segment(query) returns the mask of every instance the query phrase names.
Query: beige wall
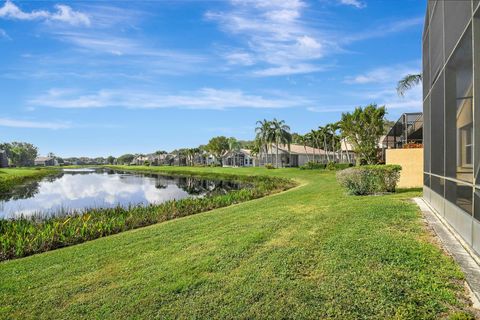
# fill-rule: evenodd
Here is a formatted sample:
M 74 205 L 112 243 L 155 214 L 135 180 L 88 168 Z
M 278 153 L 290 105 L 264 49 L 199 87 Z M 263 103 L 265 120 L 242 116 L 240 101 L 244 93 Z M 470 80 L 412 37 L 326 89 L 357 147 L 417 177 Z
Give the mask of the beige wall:
M 400 188 L 404 188 L 423 187 L 423 148 L 416 148 L 414 149 L 386 149 L 386 164 L 397 164 L 402 166 L 401 177 L 398 186 Z

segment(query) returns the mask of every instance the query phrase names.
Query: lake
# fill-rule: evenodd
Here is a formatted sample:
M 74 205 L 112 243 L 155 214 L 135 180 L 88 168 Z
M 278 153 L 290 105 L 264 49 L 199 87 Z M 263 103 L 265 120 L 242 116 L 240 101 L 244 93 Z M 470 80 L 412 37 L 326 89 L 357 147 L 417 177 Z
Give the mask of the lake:
M 19 186 L 7 194 L 0 194 L 0 218 L 17 218 L 23 216 L 38 215 L 42 216 L 65 215 L 73 211 L 83 211 L 90 208 L 103 208 L 121 206 L 157 204 L 174 199 L 181 199 L 189 197 L 201 197 L 218 194 L 224 194 L 232 190 L 236 190 L 242 187 L 239 183 L 229 181 L 213 180 L 192 177 L 137 173 L 106 169 L 64 169 L 61 173 Z

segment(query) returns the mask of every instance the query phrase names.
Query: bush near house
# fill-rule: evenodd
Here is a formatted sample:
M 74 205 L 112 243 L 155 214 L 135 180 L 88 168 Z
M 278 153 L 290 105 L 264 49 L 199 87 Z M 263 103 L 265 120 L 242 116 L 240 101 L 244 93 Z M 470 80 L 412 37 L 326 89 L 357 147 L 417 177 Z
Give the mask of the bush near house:
M 342 170 L 350 167 L 354 165 L 353 164 L 347 163 L 339 163 L 329 162 L 328 164 L 313 162 L 314 161 L 310 161 L 305 164 L 305 165 L 298 167 L 302 170 L 312 170 L 319 169 L 338 170 Z
M 401 166 L 397 165 L 370 165 L 366 166 L 354 167 L 337 172 L 337 181 L 351 194 L 356 195 L 365 195 L 389 192 L 394 192 L 400 177 Z

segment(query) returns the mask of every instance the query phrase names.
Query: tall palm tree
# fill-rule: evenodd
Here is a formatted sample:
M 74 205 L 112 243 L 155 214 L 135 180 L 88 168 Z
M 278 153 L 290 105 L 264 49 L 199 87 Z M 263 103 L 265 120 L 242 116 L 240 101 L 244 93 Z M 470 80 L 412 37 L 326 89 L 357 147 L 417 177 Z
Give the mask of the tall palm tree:
M 422 74 L 408 74 L 397 83 L 397 92 L 399 96 L 404 96 L 405 92 L 422 82 Z
M 269 146 L 272 140 L 272 129 L 271 122 L 265 119 L 262 121 L 257 121 L 257 126 L 255 129 L 256 134 L 256 138 L 260 143 L 261 148 L 259 149 L 263 149 L 265 156 L 265 164 L 268 160 L 268 154 Z
M 271 141 L 275 143 L 276 149 L 276 166 L 278 169 L 279 148 L 280 144 L 288 146 L 288 150 L 290 153 L 290 147 L 292 139 L 292 136 L 290 132 L 290 126 L 286 125 L 284 120 L 278 120 L 275 117 L 271 124 Z
M 310 162 L 309 157 L 309 153 L 307 151 L 307 145 L 309 142 L 308 134 L 304 135 L 298 135 L 297 138 L 297 142 L 303 145 L 307 158 L 307 162 Z
M 317 132 L 314 130 L 312 130 L 307 134 L 308 140 L 310 144 L 313 148 L 312 153 L 313 151 L 313 162 L 316 162 L 315 157 L 315 153 L 317 141 Z
M 331 139 L 332 155 L 333 161 L 335 161 L 335 158 L 337 154 L 337 142 L 339 142 L 339 136 L 337 135 L 337 131 L 340 129 L 339 122 L 335 122 L 327 125 L 328 131 L 329 134 Z
M 330 159 L 327 147 L 327 140 L 328 130 L 329 130 L 326 126 L 324 127 L 319 126 L 318 133 L 319 131 L 319 136 L 320 140 L 323 140 L 323 148 L 326 154 L 327 160 L 327 162 L 330 162 Z

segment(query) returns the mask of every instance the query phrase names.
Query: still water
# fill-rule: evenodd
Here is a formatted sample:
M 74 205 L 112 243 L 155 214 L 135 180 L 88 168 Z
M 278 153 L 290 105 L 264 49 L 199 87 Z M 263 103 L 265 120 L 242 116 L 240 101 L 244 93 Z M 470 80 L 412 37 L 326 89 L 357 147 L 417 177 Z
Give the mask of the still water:
M 199 178 L 136 173 L 119 171 L 107 169 L 66 169 L 59 174 L 20 186 L 8 194 L 0 194 L 0 218 L 17 218 L 21 216 L 42 215 L 40 216 L 64 215 L 74 211 L 80 211 L 91 208 L 101 208 L 121 206 L 156 204 L 170 200 L 191 197 L 199 197 L 216 194 L 223 194 L 241 188 L 240 184 L 233 182 L 217 180 L 208 180 Z

